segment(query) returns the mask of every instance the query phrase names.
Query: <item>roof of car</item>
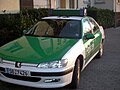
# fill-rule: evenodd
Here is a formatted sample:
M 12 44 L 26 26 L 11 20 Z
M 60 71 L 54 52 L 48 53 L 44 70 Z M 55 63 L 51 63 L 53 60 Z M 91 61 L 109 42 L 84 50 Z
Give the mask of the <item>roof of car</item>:
M 75 20 L 80 20 L 84 17 L 76 16 L 47 16 L 49 17 L 45 17 L 41 19 L 62 19 Z

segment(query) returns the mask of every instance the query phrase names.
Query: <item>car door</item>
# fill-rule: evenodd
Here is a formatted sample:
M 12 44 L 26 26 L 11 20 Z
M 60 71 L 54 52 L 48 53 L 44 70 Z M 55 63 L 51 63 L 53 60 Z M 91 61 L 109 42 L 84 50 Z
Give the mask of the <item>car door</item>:
M 97 50 L 98 52 L 100 48 L 100 44 L 102 41 L 101 42 L 102 38 L 102 35 L 100 31 L 99 26 L 95 20 L 91 18 L 89 18 L 89 22 L 91 27 L 93 31 L 94 37 L 95 35 L 94 42 L 94 48 L 92 52 L 93 55 L 97 53 Z
M 86 38 L 86 36 L 91 35 L 93 35 L 93 31 L 91 27 L 88 19 L 86 18 L 82 20 L 83 36 L 83 41 L 85 48 L 85 61 L 86 59 L 85 63 L 87 63 L 89 61 L 93 54 L 92 53 L 92 52 L 94 48 L 94 38 L 88 38 L 90 39 Z

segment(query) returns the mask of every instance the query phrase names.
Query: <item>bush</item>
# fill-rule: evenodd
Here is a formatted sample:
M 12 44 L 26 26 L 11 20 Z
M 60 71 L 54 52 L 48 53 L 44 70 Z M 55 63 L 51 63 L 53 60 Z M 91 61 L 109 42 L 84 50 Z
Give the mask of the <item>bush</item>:
M 38 21 L 43 17 L 48 15 L 48 9 L 33 9 L 31 10 L 23 10 L 20 12 L 21 24 L 21 30 L 27 29 L 28 28 L 32 25 L 36 23 Z
M 97 22 L 105 28 L 109 28 L 114 26 L 114 12 L 110 10 L 106 9 L 101 9 L 93 8 L 94 7 L 86 9 L 88 10 L 87 13 L 88 11 L 88 16 L 90 16 L 94 18 Z
M 30 9 L 32 10 L 28 9 L 30 10 L 22 10 L 20 13 L 21 22 L 21 26 L 20 29 L 23 30 L 24 30 L 31 27 L 32 25 L 39 21 L 42 17 L 47 16 L 48 16 L 48 9 Z
M 20 33 L 18 27 L 19 29 L 20 22 L 19 15 L 17 14 L 12 15 L 14 14 L 2 14 L 4 15 L 0 15 L 0 45 L 2 45 L 14 39 L 19 36 L 20 36 Z
M 30 10 L 24 9 L 26 10 L 21 10 L 19 14 L 4 14 L 0 15 L 0 46 L 1 46 L 6 43 L 17 38 L 21 36 L 23 31 L 24 30 L 29 28 L 43 17 L 46 16 L 48 16 L 48 9 L 30 9 L 32 10 L 28 9 Z

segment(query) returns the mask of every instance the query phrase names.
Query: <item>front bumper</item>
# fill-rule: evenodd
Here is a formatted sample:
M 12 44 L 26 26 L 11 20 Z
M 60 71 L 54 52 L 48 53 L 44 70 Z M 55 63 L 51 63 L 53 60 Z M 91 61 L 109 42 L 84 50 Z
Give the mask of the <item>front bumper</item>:
M 33 66 L 28 65 L 24 65 L 20 68 L 15 68 L 14 64 L 7 63 L 4 63 L 0 64 L 0 80 L 6 82 L 20 85 L 32 87 L 41 88 L 56 88 L 63 87 L 71 83 L 73 71 L 73 68 L 66 69 L 66 70 L 57 69 L 51 70 L 53 69 L 49 70 L 51 69 L 43 69 L 37 68 Z M 5 72 L 5 68 L 18 69 L 23 70 L 27 70 L 31 72 L 31 76 L 24 76 L 14 75 L 6 73 Z

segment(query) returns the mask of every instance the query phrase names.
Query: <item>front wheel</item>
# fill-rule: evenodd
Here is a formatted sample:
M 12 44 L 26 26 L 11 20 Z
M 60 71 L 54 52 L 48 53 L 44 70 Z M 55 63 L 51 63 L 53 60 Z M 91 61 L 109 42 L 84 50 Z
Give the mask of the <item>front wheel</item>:
M 80 60 L 78 58 L 75 64 L 73 75 L 71 85 L 70 83 L 70 88 L 73 88 L 74 89 L 78 87 L 80 82 L 80 71 L 81 73 L 80 68 Z

